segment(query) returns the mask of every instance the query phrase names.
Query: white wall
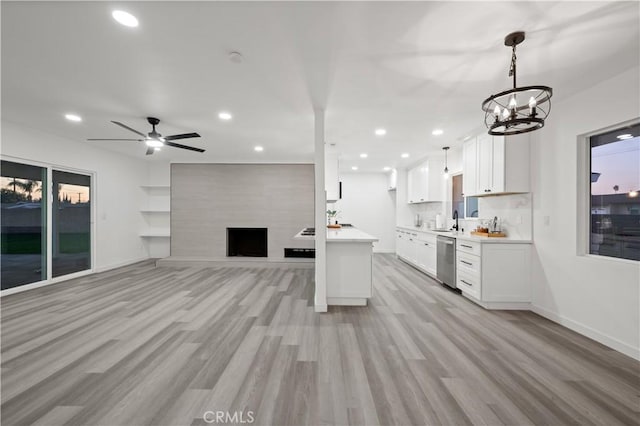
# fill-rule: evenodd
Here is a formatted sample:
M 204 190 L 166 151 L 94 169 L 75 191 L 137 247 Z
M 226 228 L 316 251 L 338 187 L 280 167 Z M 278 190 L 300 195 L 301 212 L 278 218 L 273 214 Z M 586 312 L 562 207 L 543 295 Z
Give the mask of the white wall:
M 140 187 L 147 179 L 147 166 L 146 162 L 70 140 L 47 134 L 39 131 L 2 121 L 2 155 L 4 159 L 15 161 L 22 159 L 97 173 L 94 184 L 94 207 L 96 212 L 95 259 L 94 269 L 103 270 L 148 258 L 146 247 L 138 234 L 144 226 L 143 219 L 139 211 L 145 196 Z
M 396 221 L 395 217 L 396 197 L 395 191 L 388 191 L 388 175 L 380 173 L 347 173 L 341 175 L 342 187 L 342 199 L 333 204 L 339 212 L 338 221 L 352 224 L 359 229 L 378 238 L 378 242 L 374 243 L 374 252 L 395 252 L 395 227 Z
M 533 272 L 533 310 L 631 356 L 640 357 L 640 265 L 636 262 L 577 255 L 577 167 L 578 135 L 591 132 L 640 116 L 640 109 L 638 101 L 640 68 L 628 71 L 554 105 L 545 128 L 532 133 L 532 184 L 534 210 L 533 217 L 535 252 Z

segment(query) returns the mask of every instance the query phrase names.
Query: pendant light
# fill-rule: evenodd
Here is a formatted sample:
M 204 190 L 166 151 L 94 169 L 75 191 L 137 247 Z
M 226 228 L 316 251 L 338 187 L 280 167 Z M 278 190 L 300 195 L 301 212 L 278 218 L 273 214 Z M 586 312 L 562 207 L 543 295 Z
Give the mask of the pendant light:
M 505 36 L 504 45 L 512 47 L 512 56 L 509 75 L 513 77 L 513 88 L 491 96 L 483 101 L 482 108 L 485 113 L 485 124 L 489 130 L 489 135 L 514 135 L 532 131 L 542 128 L 550 111 L 551 105 L 550 99 L 553 93 L 552 88 L 545 86 L 532 86 L 516 87 L 516 46 L 525 40 L 525 32 L 515 32 Z
M 447 151 L 451 148 L 447 146 L 442 148 L 444 150 L 445 154 L 445 167 L 443 173 L 444 180 L 449 178 L 449 171 L 447 163 Z

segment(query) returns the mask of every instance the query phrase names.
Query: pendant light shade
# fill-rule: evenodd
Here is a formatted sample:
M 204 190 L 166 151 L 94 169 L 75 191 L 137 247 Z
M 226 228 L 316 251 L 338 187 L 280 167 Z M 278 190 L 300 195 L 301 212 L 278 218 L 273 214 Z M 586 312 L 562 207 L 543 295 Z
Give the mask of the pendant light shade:
M 450 147 L 447 147 L 449 146 L 441 148 L 444 150 L 445 154 L 445 167 L 443 173 L 444 180 L 449 178 L 449 172 L 447 160 L 447 151 L 448 151 Z
M 525 40 L 525 32 L 515 32 L 505 36 L 504 45 L 512 47 L 512 56 L 509 76 L 513 76 L 513 88 L 493 95 L 483 101 L 482 108 L 485 113 L 485 124 L 489 130 L 489 135 L 511 135 L 529 132 L 542 128 L 551 108 L 551 99 L 553 92 L 552 88 L 545 86 L 532 86 L 516 87 L 516 46 Z

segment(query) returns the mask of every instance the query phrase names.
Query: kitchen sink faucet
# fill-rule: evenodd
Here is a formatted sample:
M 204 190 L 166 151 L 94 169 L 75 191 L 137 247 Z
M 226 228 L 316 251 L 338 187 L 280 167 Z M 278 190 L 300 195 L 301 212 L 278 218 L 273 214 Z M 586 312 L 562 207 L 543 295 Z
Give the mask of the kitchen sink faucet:
M 458 211 L 454 209 L 453 218 L 455 221 L 455 225 L 452 226 L 452 229 L 454 229 L 457 231 L 459 231 L 458 215 Z

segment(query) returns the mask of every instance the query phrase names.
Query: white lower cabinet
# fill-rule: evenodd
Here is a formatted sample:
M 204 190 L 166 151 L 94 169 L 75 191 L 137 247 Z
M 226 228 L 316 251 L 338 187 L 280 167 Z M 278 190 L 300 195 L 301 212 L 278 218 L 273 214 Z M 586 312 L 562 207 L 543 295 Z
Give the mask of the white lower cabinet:
M 397 256 L 408 263 L 433 276 L 436 276 L 437 255 L 436 248 L 436 236 L 428 233 L 398 228 L 396 231 L 397 240 L 396 251 Z
M 456 264 L 456 284 L 463 294 L 486 308 L 493 309 L 519 309 L 528 308 L 531 300 L 530 270 L 531 266 L 531 245 L 524 243 L 486 243 L 457 239 Z

